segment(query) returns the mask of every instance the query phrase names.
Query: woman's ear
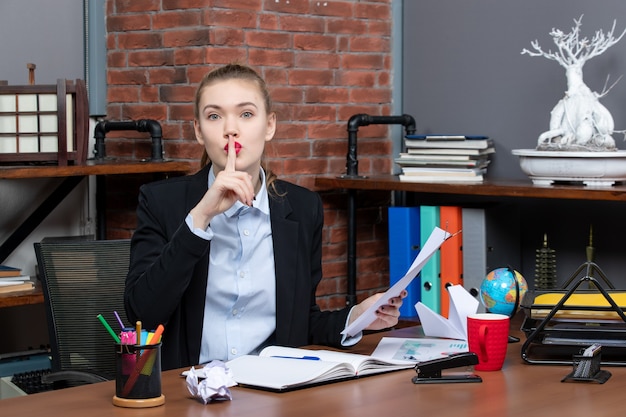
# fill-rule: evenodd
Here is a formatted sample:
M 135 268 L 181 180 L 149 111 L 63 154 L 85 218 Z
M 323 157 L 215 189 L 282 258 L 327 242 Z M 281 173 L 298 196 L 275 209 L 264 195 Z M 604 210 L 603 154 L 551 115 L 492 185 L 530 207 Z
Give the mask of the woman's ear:
M 194 131 L 196 138 L 197 142 L 201 144 L 202 145 L 204 145 L 204 137 L 203 139 L 201 128 L 199 123 L 197 119 L 194 119 Z
M 271 112 L 268 116 L 266 137 L 265 141 L 268 142 L 272 140 L 275 134 L 276 128 L 276 114 L 275 112 Z

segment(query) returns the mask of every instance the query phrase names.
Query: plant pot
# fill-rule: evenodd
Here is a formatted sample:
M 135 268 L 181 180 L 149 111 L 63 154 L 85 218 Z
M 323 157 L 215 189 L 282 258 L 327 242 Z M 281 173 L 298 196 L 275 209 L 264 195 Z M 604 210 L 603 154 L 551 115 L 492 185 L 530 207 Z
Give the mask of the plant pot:
M 532 149 L 513 149 L 512 154 L 520 157 L 520 166 L 523 172 L 528 175 L 535 185 L 550 185 L 556 182 L 576 182 L 592 187 L 607 187 L 626 180 L 626 151 L 620 150 L 608 152 L 556 151 L 539 151 Z

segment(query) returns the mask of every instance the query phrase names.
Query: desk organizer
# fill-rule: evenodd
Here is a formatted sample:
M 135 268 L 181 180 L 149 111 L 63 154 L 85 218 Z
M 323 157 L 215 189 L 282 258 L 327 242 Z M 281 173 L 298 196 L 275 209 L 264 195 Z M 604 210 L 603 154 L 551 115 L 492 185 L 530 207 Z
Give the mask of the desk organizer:
M 563 378 L 561 382 L 596 382 L 602 384 L 606 382 L 610 377 L 611 373 L 605 370 L 600 370 L 601 356 L 601 347 L 595 350 L 592 356 L 585 356 L 581 354 L 573 356 L 573 371 Z
M 521 349 L 521 356 L 524 361 L 531 364 L 544 364 L 571 365 L 578 359 L 574 358 L 582 348 L 596 343 L 602 345 L 602 357 L 598 359 L 602 365 L 619 366 L 626 366 L 626 316 L 624 312 L 626 305 L 626 291 L 616 290 L 598 266 L 592 262 L 587 262 L 578 268 L 561 290 L 557 290 L 528 292 L 521 305 L 525 315 L 522 328 L 527 337 Z M 581 278 L 577 279 L 581 272 L 586 273 Z
M 59 79 L 56 85 L 24 85 L 20 86 L 0 85 L 0 163 L 56 163 L 61 166 L 72 164 L 83 164 L 87 156 L 87 151 L 89 122 L 87 90 L 83 80 L 72 81 Z
M 134 345 L 116 344 L 116 391 L 113 397 L 113 404 L 119 407 L 134 408 L 146 408 L 159 406 L 165 404 L 165 397 L 162 393 L 161 380 L 161 343 L 146 345 Z

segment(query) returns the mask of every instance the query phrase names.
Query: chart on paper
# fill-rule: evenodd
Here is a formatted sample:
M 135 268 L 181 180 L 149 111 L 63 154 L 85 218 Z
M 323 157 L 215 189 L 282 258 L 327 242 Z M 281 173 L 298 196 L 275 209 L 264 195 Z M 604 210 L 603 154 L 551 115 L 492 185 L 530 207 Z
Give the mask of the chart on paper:
M 462 340 L 431 338 L 407 338 L 409 339 L 384 337 L 382 338 L 377 347 L 371 356 L 378 358 L 389 360 L 420 362 L 445 357 L 454 354 L 468 351 L 468 346 L 467 342 Z

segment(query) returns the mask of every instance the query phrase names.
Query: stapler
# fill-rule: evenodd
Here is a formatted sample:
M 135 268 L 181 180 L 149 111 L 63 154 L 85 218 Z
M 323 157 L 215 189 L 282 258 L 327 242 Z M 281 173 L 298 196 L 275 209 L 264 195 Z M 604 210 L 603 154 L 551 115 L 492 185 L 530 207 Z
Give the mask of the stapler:
M 442 375 L 442 370 L 447 369 L 470 366 L 478 364 L 478 358 L 474 352 L 464 352 L 444 357 L 422 362 L 416 364 L 415 369 L 418 375 L 412 378 L 412 382 L 416 384 L 449 383 L 459 383 L 482 382 L 482 378 L 474 374 L 464 374 Z

